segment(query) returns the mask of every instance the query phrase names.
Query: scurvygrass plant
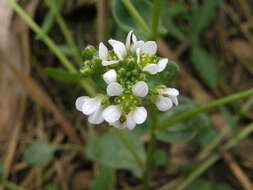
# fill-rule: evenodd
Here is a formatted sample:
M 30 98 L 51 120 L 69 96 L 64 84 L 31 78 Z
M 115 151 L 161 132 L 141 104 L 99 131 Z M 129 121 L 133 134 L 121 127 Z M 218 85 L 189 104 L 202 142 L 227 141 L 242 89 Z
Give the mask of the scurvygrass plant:
M 178 98 L 179 93 L 177 89 L 166 86 L 162 80 L 155 80 L 167 70 L 169 72 L 168 66 L 170 62 L 167 58 L 161 58 L 156 55 L 157 49 L 157 45 L 155 41 L 158 37 L 159 16 L 161 4 L 161 0 L 154 0 L 154 5 L 152 9 L 152 22 L 150 27 L 138 12 L 133 4 L 134 1 L 127 0 L 115 1 L 116 2 L 122 2 L 134 20 L 142 29 L 148 38 L 154 40 L 146 42 L 137 39 L 131 30 L 128 34 L 125 43 L 114 40 L 109 40 L 108 43 L 112 47 L 108 49 L 103 43 L 98 44 L 98 49 L 92 46 L 88 46 L 83 53 L 84 62 L 79 72 L 72 63 L 61 51 L 52 39 L 47 35 L 43 33 L 43 31 L 21 7 L 13 0 L 6 0 L 11 6 L 26 22 L 32 29 L 58 58 L 66 69 L 66 74 L 71 73 L 70 77 L 82 72 L 82 80 L 78 82 L 84 89 L 87 95 L 77 98 L 76 103 L 76 108 L 84 114 L 88 116 L 89 123 L 97 125 L 105 121 L 110 125 L 116 127 L 115 132 L 120 136 L 125 147 L 129 150 L 128 155 L 132 156 L 136 162 L 138 162 L 143 173 L 143 182 L 145 190 L 150 189 L 151 175 L 156 144 L 156 131 L 162 131 L 198 114 L 220 106 L 253 95 L 253 89 L 252 89 L 222 98 L 207 104 L 191 109 L 159 123 L 155 122 L 160 118 L 155 112 L 162 111 L 168 111 L 178 104 Z M 132 130 L 139 124 L 145 123 L 146 119 L 149 126 L 150 139 L 145 161 L 139 156 L 128 137 L 122 133 L 122 128 Z M 178 189 L 182 189 L 188 186 L 191 182 L 202 174 L 209 167 L 217 161 L 220 156 L 218 152 L 202 163 L 185 178 L 179 180 Z M 227 150 L 233 146 L 240 140 L 249 135 L 253 130 L 252 123 L 227 142 L 222 150 Z M 95 88 L 89 84 L 90 80 L 85 77 L 98 75 L 102 77 L 106 84 L 106 90 L 99 94 Z M 61 19 L 60 29 L 67 39 L 71 39 L 70 31 L 64 22 L 64 19 Z M 0 182 L 5 187 L 9 187 L 10 182 L 8 180 Z M 219 143 L 213 141 L 217 144 L 210 143 L 210 147 L 215 148 Z M 114 155 L 110 155 L 110 164 L 114 159 Z M 204 151 L 205 154 L 211 154 L 211 151 Z M 80 60 L 77 51 L 75 55 Z M 38 152 L 44 151 L 42 147 Z M 27 157 L 31 158 L 30 153 Z M 160 189 L 167 189 L 166 187 Z
M 89 116 L 88 121 L 92 124 L 100 124 L 104 121 L 108 122 L 108 124 L 120 129 L 125 128 L 131 130 L 135 128 L 137 124 L 141 124 L 145 122 L 148 114 L 144 104 L 155 104 L 158 110 L 162 111 L 166 111 L 170 109 L 175 105 L 178 105 L 178 99 L 179 91 L 174 88 L 167 88 L 164 83 L 157 84 L 154 88 L 150 88 L 148 84 L 154 79 L 149 77 L 152 75 L 159 75 L 160 72 L 164 71 L 168 63 L 168 58 L 161 58 L 156 55 L 157 49 L 157 45 L 155 41 L 146 41 L 138 40 L 131 30 L 127 35 L 125 44 L 119 41 L 111 39 L 107 42 L 111 45 L 112 49 L 110 50 L 101 42 L 99 45 L 99 49 L 97 50 L 92 46 L 88 46 L 84 51 L 84 58 L 88 58 L 84 62 L 81 72 L 86 76 L 97 74 L 101 75 L 107 84 L 106 93 L 97 95 L 96 97 L 80 96 L 76 101 L 76 108 L 84 114 Z

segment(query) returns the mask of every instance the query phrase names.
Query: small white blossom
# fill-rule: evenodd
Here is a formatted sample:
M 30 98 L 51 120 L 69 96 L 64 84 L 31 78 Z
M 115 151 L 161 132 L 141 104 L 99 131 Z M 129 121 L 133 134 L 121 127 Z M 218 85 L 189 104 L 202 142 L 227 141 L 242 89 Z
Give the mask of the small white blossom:
M 155 103 L 157 107 L 160 111 L 166 111 L 173 107 L 173 104 L 177 106 L 178 105 L 178 101 L 177 96 L 179 95 L 179 91 L 177 89 L 173 88 L 165 88 L 167 89 L 162 89 L 158 90 L 159 94 Z
M 105 66 L 111 65 L 117 63 L 118 63 L 119 60 L 110 60 L 109 62 L 108 57 L 109 56 L 107 47 L 101 42 L 99 45 L 99 57 L 102 61 L 102 65 Z
M 124 90 L 122 86 L 117 82 L 114 82 L 110 83 L 107 87 L 107 95 L 110 96 L 120 96 L 118 95 L 122 94 L 123 90 Z
M 145 97 L 148 93 L 149 89 L 147 83 L 143 81 L 139 81 L 132 87 L 132 91 L 135 96 L 141 97 Z
M 111 39 L 108 41 L 111 46 L 112 46 L 115 53 L 118 57 L 120 60 L 124 60 L 123 59 L 127 53 L 127 51 L 125 46 L 122 42 L 115 40 Z
M 164 59 L 160 59 L 157 64 L 150 64 L 144 67 L 143 70 L 144 71 L 145 71 L 153 75 L 153 74 L 157 74 L 158 72 L 162 72 L 166 67 L 168 63 L 168 59 L 166 58 L 162 58 Z
M 109 106 L 104 110 L 102 114 L 104 119 L 109 123 L 113 123 L 119 120 L 121 115 L 121 111 L 119 105 L 112 105 L 110 106 Z
M 113 69 L 110 70 L 103 74 L 103 78 L 106 83 L 109 84 L 113 82 L 116 82 L 117 78 L 117 74 L 115 70 Z
M 133 130 L 136 126 L 137 124 L 141 124 L 145 122 L 147 118 L 147 112 L 145 108 L 143 107 L 136 107 L 136 109 L 128 114 L 126 117 L 126 118 L 125 122 L 122 123 L 118 120 L 114 121 L 109 124 L 117 128 L 121 129 L 126 128 L 130 130 Z
M 102 98 L 100 97 L 91 98 L 87 96 L 82 96 L 78 98 L 77 99 L 75 104 L 76 106 L 76 108 L 84 114 L 89 116 L 88 121 L 92 124 L 101 124 L 104 120 L 102 116 L 103 108 L 101 104 L 102 100 Z

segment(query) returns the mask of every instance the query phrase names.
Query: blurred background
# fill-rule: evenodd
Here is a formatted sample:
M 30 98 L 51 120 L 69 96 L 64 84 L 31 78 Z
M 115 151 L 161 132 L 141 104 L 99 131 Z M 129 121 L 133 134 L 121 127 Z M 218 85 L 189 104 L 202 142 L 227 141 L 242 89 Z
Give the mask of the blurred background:
M 105 42 L 111 38 L 124 41 L 127 33 L 132 29 L 139 39 L 148 40 L 147 34 L 133 18 L 120 0 L 18 0 L 19 7 L 10 6 L 10 0 L 0 0 L 0 173 L 2 177 L 0 189 L 29 190 L 86 190 L 141 189 L 140 169 L 120 139 L 115 136 L 110 126 L 91 126 L 86 122 L 86 118 L 76 110 L 74 105 L 76 98 L 86 94 L 74 78 L 69 75 L 62 76 L 61 72 L 66 72 L 62 63 L 64 58 L 55 56 L 56 51 L 70 59 L 75 68 L 79 69 L 81 60 L 80 53 L 89 44 L 97 47 L 99 42 Z M 180 68 L 177 78 L 170 86 L 180 90 L 180 105 L 159 119 L 171 117 L 191 109 L 197 106 L 253 87 L 253 0 L 162 0 L 157 41 L 160 55 L 176 62 Z M 251 135 L 238 142 L 224 154 L 220 148 L 253 121 L 253 96 L 205 113 L 198 114 L 158 134 L 158 148 L 155 154 L 155 169 L 153 174 L 152 189 L 166 190 L 175 189 L 174 184 L 188 176 L 193 176 L 182 189 L 195 190 L 253 190 L 253 140 Z M 144 124 L 128 134 L 131 139 L 137 152 L 145 159 L 144 149 L 149 141 L 150 137 Z M 152 19 L 152 0 L 130 0 L 149 27 Z M 21 7 L 30 18 L 25 21 L 16 13 Z M 199 176 L 194 174 L 195 169 L 202 163 L 206 164 Z M 39 30 L 33 24 L 32 19 L 39 25 Z M 48 72 L 47 68 L 55 68 L 54 72 Z M 28 25 L 33 25 L 32 31 Z M 52 45 L 50 39 L 57 45 Z

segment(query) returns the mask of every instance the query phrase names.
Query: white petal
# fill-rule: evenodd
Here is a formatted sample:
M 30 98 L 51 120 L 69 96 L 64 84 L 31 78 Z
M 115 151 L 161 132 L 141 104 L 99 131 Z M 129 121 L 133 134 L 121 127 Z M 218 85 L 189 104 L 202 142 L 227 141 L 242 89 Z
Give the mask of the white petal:
M 125 122 L 126 127 L 130 130 L 133 130 L 135 128 L 136 124 L 136 123 L 133 118 L 133 113 L 129 113 L 127 116 L 127 120 Z
M 106 46 L 101 42 L 99 45 L 99 55 L 100 59 L 105 60 L 107 60 L 108 56 L 108 50 Z
M 111 65 L 119 62 L 118 60 L 113 60 L 111 61 L 102 61 L 102 65 L 105 66 Z
M 168 62 L 168 59 L 166 58 L 162 58 L 164 59 L 160 59 L 157 64 L 158 66 L 158 72 L 162 72 L 166 67 Z
M 145 71 L 151 74 L 155 74 L 158 73 L 158 65 L 156 64 L 150 64 L 146 66 L 143 68 L 143 71 Z
M 141 81 L 137 82 L 132 88 L 132 91 L 134 95 L 141 97 L 145 97 L 148 93 L 149 89 L 147 84 L 145 83 L 147 82 Z
M 117 82 L 114 82 L 110 83 L 107 87 L 107 94 L 110 96 L 116 96 L 120 95 L 123 91 L 123 87 L 118 83 Z
M 137 38 L 133 33 L 132 36 L 132 41 L 134 45 L 137 41 Z
M 103 118 L 109 123 L 113 123 L 119 120 L 120 116 L 121 116 L 121 112 L 119 106 L 115 105 L 112 105 L 108 107 L 103 111 Z
M 156 104 L 157 108 L 161 111 L 166 111 L 170 109 L 173 105 L 171 99 L 166 97 L 160 96 L 158 96 L 158 98 L 156 102 Z
M 142 49 L 143 45 L 144 45 L 144 41 L 140 40 L 141 41 L 137 41 L 133 43 L 131 47 L 131 51 L 134 52 L 139 48 Z
M 109 124 L 119 129 L 123 129 L 127 126 L 126 125 L 124 122 L 123 124 L 119 121 L 114 122 Z
M 87 96 L 80 96 L 82 97 L 78 97 L 75 103 L 76 108 L 77 110 L 82 111 L 82 107 L 85 101 L 86 101 L 91 98 Z
M 104 120 L 103 115 L 102 117 L 103 109 L 100 107 L 96 112 L 91 115 L 90 115 L 88 119 L 89 123 L 97 125 L 102 123 Z
M 147 112 L 145 108 L 143 107 L 136 107 L 135 111 L 133 113 L 133 117 L 134 121 L 138 124 L 140 124 L 144 123 L 147 117 Z
M 167 94 L 171 96 L 178 96 L 179 95 L 179 91 L 177 89 L 173 88 L 168 88 L 167 90 Z
M 141 50 L 141 53 L 145 54 L 152 55 L 156 54 L 157 50 L 157 46 L 156 42 L 152 41 L 147 41 L 149 42 L 145 42 Z
M 117 76 L 117 74 L 115 70 L 113 69 L 110 70 L 103 74 L 103 78 L 106 83 L 109 84 L 113 82 L 116 82 Z
M 177 96 L 171 96 L 170 98 L 175 105 L 177 106 L 178 105 L 178 101 Z
M 126 48 L 129 49 L 130 49 L 131 44 L 131 40 L 133 31 L 131 30 L 128 34 L 126 40 Z
M 140 61 L 140 48 L 137 48 L 136 52 L 137 58 L 137 62 L 139 65 Z
M 112 46 L 115 53 L 118 57 L 121 61 L 122 60 L 126 54 L 127 52 L 126 53 L 126 48 L 124 44 L 121 42 L 116 40 L 112 40 L 112 39 L 108 41 Z
M 82 110 L 83 114 L 87 115 L 91 115 L 92 114 L 98 110 L 101 104 L 101 100 L 97 98 L 91 98 L 87 100 L 86 100 L 83 105 L 82 108 Z

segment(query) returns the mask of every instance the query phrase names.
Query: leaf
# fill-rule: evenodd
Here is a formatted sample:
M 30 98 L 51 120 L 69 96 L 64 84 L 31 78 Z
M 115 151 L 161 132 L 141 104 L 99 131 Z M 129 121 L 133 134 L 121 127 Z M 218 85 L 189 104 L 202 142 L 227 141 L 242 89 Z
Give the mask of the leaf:
M 160 149 L 159 149 L 154 152 L 154 157 L 153 161 L 154 159 L 154 164 L 158 167 L 160 167 L 165 166 L 168 162 L 168 156 L 164 150 Z
M 191 60 L 194 67 L 200 76 L 208 86 L 212 88 L 216 88 L 218 84 L 219 78 L 217 63 L 216 59 L 212 56 L 207 53 L 204 49 L 197 46 L 193 46 L 192 48 L 191 55 Z
M 96 160 L 98 161 L 103 165 L 110 168 L 117 169 L 126 169 L 131 170 L 134 174 L 135 176 L 140 177 L 141 177 L 141 169 L 136 162 L 134 158 L 130 152 L 123 143 L 121 139 L 114 133 L 113 132 L 109 132 L 107 133 L 106 133 L 101 136 L 95 138 L 88 142 L 85 153 L 88 159 L 92 160 Z M 125 134 L 124 134 L 128 139 L 134 149 L 138 154 L 143 161 L 146 157 L 144 147 L 142 143 L 138 137 L 130 132 L 125 132 Z
M 112 0 L 111 7 L 113 16 L 116 22 L 119 26 L 120 27 L 127 32 L 131 30 L 133 30 L 137 33 L 141 33 L 147 35 L 143 31 L 139 23 L 137 23 L 121 1 L 119 0 Z M 143 0 L 130 0 L 133 5 L 136 9 L 140 15 L 147 24 L 149 26 L 151 26 L 152 20 L 152 14 L 153 6 L 149 1 Z M 160 24 L 158 28 L 159 33 L 165 34 L 167 32 L 166 28 L 164 28 L 160 21 Z
M 98 175 L 96 176 L 95 181 L 92 185 L 90 189 L 91 190 L 102 190 L 100 189 L 106 190 L 110 190 L 114 189 L 115 183 L 115 174 L 113 169 L 106 167 L 102 167 L 100 170 Z
M 39 141 L 29 146 L 27 150 L 25 151 L 23 156 L 23 160 L 32 166 L 45 166 L 51 162 L 53 158 L 55 149 L 51 146 L 45 142 L 41 141 Z
M 178 123 L 164 130 L 157 130 L 156 133 L 157 139 L 163 142 L 174 144 L 186 142 L 190 140 L 198 133 L 200 129 L 210 127 L 211 124 L 207 116 L 203 113 L 194 116 L 188 119 Z M 158 125 L 160 125 L 165 121 L 170 119 L 179 114 L 190 110 L 196 107 L 197 105 L 196 103 L 188 99 L 184 98 L 180 98 L 179 100 L 180 104 L 179 106 L 173 108 L 167 112 L 163 114 L 161 114 L 158 121 Z
M 202 147 L 204 147 L 208 146 L 211 141 L 213 141 L 213 140 L 219 133 L 219 131 L 213 127 L 211 126 L 209 127 L 208 127 L 200 129 L 200 130 L 196 138 Z
M 191 24 L 192 31 L 194 36 L 197 36 L 209 25 L 213 18 L 217 7 L 221 1 L 222 0 L 205 0 L 203 5 L 194 12 L 192 17 Z
M 167 2 L 169 1 L 164 1 L 162 2 L 161 13 L 161 18 L 165 28 L 167 29 L 167 33 L 172 36 L 176 38 L 180 41 L 182 41 L 186 39 L 186 38 L 185 34 L 184 34 L 176 23 L 175 21 L 176 17 L 182 18 L 183 17 L 186 15 L 188 16 L 188 14 L 186 14 L 188 11 L 186 6 L 182 4 L 171 4 Z
M 59 190 L 59 186 L 56 184 L 48 184 L 44 186 L 43 190 Z
M 155 75 L 150 75 L 148 81 L 149 87 L 153 88 L 157 86 L 158 85 L 163 84 L 168 85 L 175 79 L 177 75 L 179 70 L 179 66 L 175 63 L 171 61 L 169 61 L 165 70 Z
M 192 184 L 188 186 L 185 190 L 233 190 L 233 189 L 230 185 L 224 184 L 217 184 L 212 182 L 205 179 L 199 179 L 195 180 Z
M 44 70 L 47 75 L 51 78 L 56 80 L 59 81 L 66 83 L 76 83 L 80 82 L 83 78 L 83 76 L 79 73 L 71 73 L 67 71 L 65 71 L 61 69 L 49 68 L 47 68 Z

